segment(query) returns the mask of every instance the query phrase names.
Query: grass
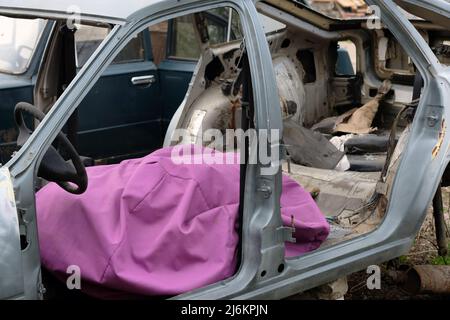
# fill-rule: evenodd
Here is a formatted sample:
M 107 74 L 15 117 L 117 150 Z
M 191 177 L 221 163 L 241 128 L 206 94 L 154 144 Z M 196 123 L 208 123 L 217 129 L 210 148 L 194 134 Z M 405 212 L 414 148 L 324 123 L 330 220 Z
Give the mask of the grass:
M 450 265 L 450 244 L 449 242 L 448 249 L 449 255 L 448 255 L 445 257 L 436 257 L 436 258 L 432 260 L 432 265 Z
M 402 264 L 408 264 L 409 260 L 410 259 L 406 256 L 402 256 L 398 258 L 401 265 Z

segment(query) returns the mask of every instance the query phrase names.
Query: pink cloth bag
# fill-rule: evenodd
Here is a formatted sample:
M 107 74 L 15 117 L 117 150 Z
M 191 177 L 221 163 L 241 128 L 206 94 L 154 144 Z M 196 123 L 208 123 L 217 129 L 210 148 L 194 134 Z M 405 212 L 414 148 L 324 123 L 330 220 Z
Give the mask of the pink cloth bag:
M 82 196 L 71 195 L 51 182 L 36 195 L 39 232 L 42 262 L 47 269 L 63 280 L 67 278 L 67 267 L 74 265 L 79 267 L 82 275 L 82 290 L 93 296 L 123 298 L 133 295 L 156 296 L 172 296 L 187 292 L 225 279 L 235 274 L 238 237 L 236 228 L 239 203 L 239 165 L 177 165 L 171 160 L 172 148 L 164 148 L 143 158 L 125 161 L 118 165 L 92 167 L 88 168 L 89 188 Z M 286 253 L 289 258 L 317 249 L 329 234 L 329 225 L 309 193 L 288 177 L 283 177 L 282 216 L 285 225 L 291 226 L 291 216 L 294 216 L 297 244 L 287 244 Z

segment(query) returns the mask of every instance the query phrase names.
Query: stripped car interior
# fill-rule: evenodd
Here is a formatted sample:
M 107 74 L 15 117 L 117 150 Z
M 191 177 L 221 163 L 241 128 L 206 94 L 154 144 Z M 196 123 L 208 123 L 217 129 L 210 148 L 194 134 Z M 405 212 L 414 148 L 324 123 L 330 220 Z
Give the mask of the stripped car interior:
M 314 200 L 330 227 L 329 235 L 315 251 L 324 250 L 369 234 L 381 226 L 390 203 L 392 190 L 404 152 L 408 142 L 422 93 L 423 80 L 413 61 L 391 31 L 377 19 L 368 17 L 341 20 L 329 17 L 297 1 L 277 0 L 256 1 L 256 9 L 265 32 L 276 80 L 283 130 L 281 140 L 282 174 L 302 186 Z M 242 152 L 235 140 L 216 140 L 210 137 L 205 139 L 205 132 L 214 130 L 225 136 L 229 130 L 257 128 L 253 97 L 255 88 L 245 33 L 238 12 L 230 7 L 223 7 L 229 20 L 228 33 L 220 41 L 212 40 L 215 31 L 208 24 L 205 11 L 183 14 L 195 32 L 199 49 L 193 50 L 200 55 L 183 101 L 171 118 L 170 124 L 161 124 L 160 148 L 171 148 L 185 144 L 196 144 L 211 150 Z M 65 20 L 53 19 L 51 33 L 38 75 L 34 92 L 34 105 L 18 104 L 15 117 L 19 130 L 16 152 L 26 144 L 33 132 L 45 118 L 66 97 L 65 92 L 81 70 L 74 41 L 77 31 L 69 30 Z M 71 115 L 63 130 L 43 158 L 34 184 L 36 193 L 44 193 L 50 182 L 55 182 L 66 191 L 81 197 L 89 186 L 84 168 L 113 165 L 156 150 L 132 150 L 128 153 L 106 159 L 98 157 L 86 150 L 76 150 L 79 142 L 79 113 L 88 109 L 80 109 Z M 420 33 L 443 65 L 450 64 L 450 30 L 442 23 L 420 18 L 399 8 Z M 62 283 L 44 270 L 48 267 L 43 265 L 48 298 L 57 291 L 59 297 L 72 293 L 59 291 Z M 90 28 L 100 28 L 103 37 L 114 31 L 115 25 L 103 22 L 81 21 Z M 83 60 L 88 68 L 103 48 L 100 40 Z M 23 251 L 28 248 L 26 219 L 19 217 Z M 283 274 L 287 266 L 283 263 L 272 273 L 264 271 L 258 275 L 258 280 Z M 241 203 L 244 198 L 242 189 L 245 185 L 245 166 L 241 166 Z M 433 159 L 439 155 L 444 136 L 430 155 Z M 438 125 L 445 136 L 447 125 L 444 120 Z M 275 293 L 271 297 L 287 297 L 287 291 L 279 295 Z M 240 246 L 234 254 L 242 254 Z M 75 161 L 78 151 L 81 162 Z M 134 46 L 123 46 L 126 51 Z M 189 296 L 189 291 L 179 293 Z M 177 135 L 183 129 L 184 136 Z M 292 240 L 287 236 L 286 244 Z M 242 236 L 242 230 L 235 230 Z M 143 87 L 152 85 L 146 82 Z M 39 204 L 36 209 L 39 216 Z

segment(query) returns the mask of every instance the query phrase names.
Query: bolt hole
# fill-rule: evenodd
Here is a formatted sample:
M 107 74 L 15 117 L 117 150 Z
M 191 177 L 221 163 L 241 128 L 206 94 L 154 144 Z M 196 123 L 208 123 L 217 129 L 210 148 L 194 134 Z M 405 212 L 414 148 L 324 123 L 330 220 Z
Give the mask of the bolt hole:
M 266 276 L 267 273 L 264 269 L 261 273 L 261 276 L 262 278 Z
M 284 264 L 280 264 L 278 268 L 278 273 L 282 274 L 281 273 L 285 270 L 285 265 Z

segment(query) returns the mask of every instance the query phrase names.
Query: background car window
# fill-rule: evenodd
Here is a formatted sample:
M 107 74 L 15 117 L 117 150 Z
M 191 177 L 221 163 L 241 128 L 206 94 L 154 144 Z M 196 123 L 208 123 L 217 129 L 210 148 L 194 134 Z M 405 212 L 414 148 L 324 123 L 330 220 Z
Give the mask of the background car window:
M 242 29 L 238 13 L 229 8 L 217 8 L 204 13 L 208 29 L 209 41 L 211 46 L 219 45 L 228 42 L 242 39 Z M 170 22 L 172 28 L 171 32 L 172 42 L 169 51 L 169 56 L 173 58 L 198 60 L 201 53 L 200 42 L 196 34 L 194 27 L 194 18 L 192 14 L 175 19 Z
M 164 22 L 154 25 L 149 28 L 151 38 L 152 48 L 152 52 L 153 60 L 156 65 L 159 65 L 160 62 L 165 59 L 166 55 L 167 44 L 168 22 L 164 20 Z
M 241 25 L 238 13 L 230 8 L 216 8 L 218 9 L 213 9 L 207 12 L 208 32 L 209 32 L 210 42 L 212 45 L 216 45 L 231 41 L 239 40 L 243 38 Z
M 87 61 L 106 37 L 110 31 L 110 29 L 106 27 L 90 26 L 83 26 L 78 30 L 76 31 L 75 36 L 77 59 L 77 67 L 81 69 Z M 145 53 L 142 33 L 140 33 L 127 44 L 127 45 L 114 60 L 113 64 L 117 64 L 140 61 L 143 61 L 145 57 Z
M 1 28 L 0 37 L 0 72 L 11 74 L 21 74 L 26 72 L 31 60 L 36 47 L 46 24 L 46 20 L 38 19 L 31 20 L 29 19 L 17 19 L 0 16 L 0 24 Z
M 113 64 L 118 64 L 143 61 L 145 60 L 145 53 L 143 35 L 141 32 L 136 37 L 131 40 L 130 41 L 113 61 Z
M 176 18 L 172 23 L 172 36 L 173 38 L 172 49 L 169 56 L 177 58 L 186 59 L 199 59 L 201 51 L 199 41 L 195 32 L 192 14 L 187 16 Z
M 75 32 L 75 42 L 77 62 L 77 67 L 79 68 L 83 67 L 86 62 L 95 51 L 108 34 L 110 29 L 105 27 L 83 26 Z

